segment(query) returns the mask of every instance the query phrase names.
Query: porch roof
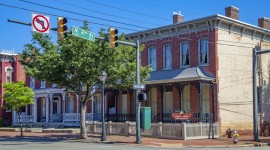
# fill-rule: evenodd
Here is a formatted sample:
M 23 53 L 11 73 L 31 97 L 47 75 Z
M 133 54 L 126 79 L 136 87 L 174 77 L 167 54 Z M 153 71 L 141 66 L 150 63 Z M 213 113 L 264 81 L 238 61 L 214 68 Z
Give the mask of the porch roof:
M 200 81 L 198 80 L 205 81 L 213 81 L 215 80 L 215 76 L 206 72 L 203 68 L 199 67 L 194 67 L 190 68 L 182 68 L 178 69 L 166 70 L 156 71 L 150 72 L 150 78 L 144 82 L 147 84 L 166 83 L 176 82 L 193 81 Z

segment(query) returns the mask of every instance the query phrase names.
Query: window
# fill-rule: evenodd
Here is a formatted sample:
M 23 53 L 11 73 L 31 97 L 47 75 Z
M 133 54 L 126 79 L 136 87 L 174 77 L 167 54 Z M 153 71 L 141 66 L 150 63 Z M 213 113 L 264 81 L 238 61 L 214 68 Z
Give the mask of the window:
M 156 47 L 149 47 L 148 50 L 148 63 L 153 70 L 156 70 Z
M 199 64 L 207 64 L 209 63 L 209 59 L 208 52 L 209 51 L 208 46 L 208 39 L 201 39 L 199 43 Z
M 187 111 L 190 112 L 190 85 L 186 86 L 185 86 L 182 93 L 182 100 L 181 103 L 182 101 L 181 108 L 182 106 L 181 110 L 183 111 Z
M 13 70 L 12 67 L 6 67 L 5 72 L 6 70 L 6 83 L 8 83 L 12 82 L 12 74 Z
M 31 77 L 30 78 L 30 88 L 34 89 L 35 87 L 35 78 Z
M 164 56 L 163 54 L 164 58 L 164 69 L 171 69 L 172 67 L 172 45 L 170 44 L 166 44 L 164 45 L 163 46 L 163 52 Z
M 202 113 L 210 113 L 210 104 L 209 103 L 210 96 L 209 92 L 210 94 L 209 87 L 208 86 L 204 86 L 202 90 Z
M 190 51 L 189 42 L 185 41 L 183 42 L 181 42 L 180 51 L 180 57 L 181 67 L 188 66 L 189 66 L 190 55 Z
M 46 88 L 46 82 L 47 81 L 43 80 L 41 82 L 41 87 L 39 88 Z

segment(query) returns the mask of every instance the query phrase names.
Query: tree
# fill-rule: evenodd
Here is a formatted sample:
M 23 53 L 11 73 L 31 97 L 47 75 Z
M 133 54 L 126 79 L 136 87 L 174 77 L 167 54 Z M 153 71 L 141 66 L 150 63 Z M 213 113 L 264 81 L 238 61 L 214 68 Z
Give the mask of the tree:
M 22 121 L 21 116 L 22 108 L 26 106 L 28 104 L 33 104 L 34 97 L 34 93 L 32 89 L 24 85 L 26 84 L 22 81 L 18 81 L 20 82 L 16 82 L 4 83 L 3 86 L 5 88 L 5 92 L 3 97 L 5 101 L 5 103 L 4 108 L 13 110 L 17 112 L 19 116 L 20 128 L 21 136 L 23 136 L 22 127 Z
M 48 82 L 55 83 L 61 87 L 65 87 L 74 91 L 78 95 L 80 104 L 80 130 L 81 138 L 87 138 L 85 124 L 86 102 L 95 94 L 100 91 L 101 83 L 99 79 L 100 74 L 105 70 L 108 75 L 106 82 L 106 88 L 122 88 L 126 89 L 131 88 L 135 81 L 135 76 L 136 66 L 135 62 L 136 58 L 136 51 L 134 47 L 120 45 L 114 49 L 108 49 L 108 43 L 102 40 L 97 40 L 93 42 L 70 35 L 66 39 L 58 41 L 56 46 L 48 35 L 33 33 L 32 44 L 26 44 L 23 52 L 21 56 L 21 62 L 24 66 L 27 74 L 40 80 L 43 79 Z M 145 80 L 149 75 L 149 68 L 145 67 L 141 67 L 141 81 Z M 101 29 L 98 36 L 107 37 L 107 34 L 104 33 L 105 29 Z M 122 34 L 119 40 L 124 40 L 124 34 Z M 82 93 L 82 88 L 86 88 L 85 93 Z M 83 29 L 88 29 L 86 23 Z M 121 85 L 116 84 L 121 79 Z M 85 98 L 81 96 L 85 94 Z

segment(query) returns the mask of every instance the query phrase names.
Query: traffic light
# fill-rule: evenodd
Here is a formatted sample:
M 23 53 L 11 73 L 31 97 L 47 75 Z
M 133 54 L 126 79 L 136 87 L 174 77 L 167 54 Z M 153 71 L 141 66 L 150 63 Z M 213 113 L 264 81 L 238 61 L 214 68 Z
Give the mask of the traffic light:
M 112 28 L 110 28 L 109 31 L 109 48 L 114 48 L 118 46 L 117 39 L 118 41 L 118 35 L 117 37 L 118 31 L 119 30 Z
M 58 40 L 60 40 L 67 37 L 67 32 L 66 34 L 67 29 L 66 22 L 67 24 L 67 19 L 63 17 L 59 17 L 57 18 L 58 28 Z

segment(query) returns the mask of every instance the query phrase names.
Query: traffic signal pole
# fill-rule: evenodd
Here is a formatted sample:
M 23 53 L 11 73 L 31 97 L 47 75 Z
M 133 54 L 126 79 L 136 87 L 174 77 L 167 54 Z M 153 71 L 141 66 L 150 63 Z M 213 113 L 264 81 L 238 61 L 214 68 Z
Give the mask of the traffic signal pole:
M 139 40 L 136 40 L 136 43 L 134 43 L 123 41 L 117 41 L 116 43 L 129 46 L 132 46 L 136 48 L 136 83 L 137 85 L 140 84 L 140 73 L 139 69 L 140 65 L 140 57 L 139 44 Z M 140 89 L 136 89 L 136 143 L 139 144 L 141 143 L 141 139 L 140 124 L 140 112 L 141 102 L 140 104 L 138 96 L 139 90 Z M 109 41 L 109 40 L 103 37 L 95 37 L 96 39 L 101 40 Z

